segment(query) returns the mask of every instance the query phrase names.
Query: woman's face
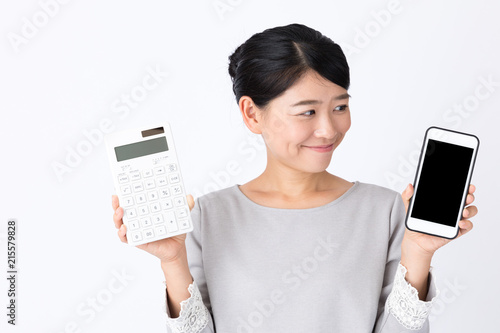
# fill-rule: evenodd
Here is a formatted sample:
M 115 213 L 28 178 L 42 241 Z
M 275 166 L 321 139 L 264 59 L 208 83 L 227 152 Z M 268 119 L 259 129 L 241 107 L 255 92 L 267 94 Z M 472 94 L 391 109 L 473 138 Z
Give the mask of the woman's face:
M 330 163 L 333 152 L 343 139 L 350 126 L 349 96 L 347 90 L 321 77 L 317 72 L 310 70 L 281 95 L 270 102 L 265 110 L 258 110 L 261 117 L 261 131 L 269 153 L 278 161 L 290 167 L 306 172 L 323 172 Z M 314 149 L 310 147 L 327 146 L 332 145 L 331 149 Z

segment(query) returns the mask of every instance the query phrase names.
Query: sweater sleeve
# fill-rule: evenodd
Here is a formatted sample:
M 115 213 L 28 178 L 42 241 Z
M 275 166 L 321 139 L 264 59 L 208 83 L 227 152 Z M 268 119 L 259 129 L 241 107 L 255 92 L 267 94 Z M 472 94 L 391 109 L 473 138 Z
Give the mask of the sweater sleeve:
M 206 281 L 205 277 L 202 257 L 201 234 L 201 218 L 202 214 L 199 201 L 198 197 L 191 212 L 191 216 L 193 224 L 193 231 L 187 234 L 186 239 L 186 246 L 188 262 L 193 281 L 187 288 L 190 294 L 189 298 L 181 302 L 181 310 L 178 318 L 171 318 L 167 302 L 167 292 L 165 288 L 165 296 L 163 304 L 164 312 L 166 312 L 167 333 L 213 333 L 215 330 Z
M 434 302 L 436 301 L 439 291 L 436 286 L 434 274 L 432 273 L 433 267 L 430 268 L 428 280 L 428 293 L 425 301 L 421 301 L 418 296 L 418 291 L 405 280 L 406 268 L 400 263 L 401 255 L 401 245 L 406 227 L 405 222 L 406 213 L 403 201 L 401 195 L 397 193 L 392 209 L 390 219 L 390 231 L 391 233 L 385 270 L 379 303 L 378 313 L 373 332 L 376 333 L 388 333 L 415 332 L 428 333 L 430 328 L 428 318 Z

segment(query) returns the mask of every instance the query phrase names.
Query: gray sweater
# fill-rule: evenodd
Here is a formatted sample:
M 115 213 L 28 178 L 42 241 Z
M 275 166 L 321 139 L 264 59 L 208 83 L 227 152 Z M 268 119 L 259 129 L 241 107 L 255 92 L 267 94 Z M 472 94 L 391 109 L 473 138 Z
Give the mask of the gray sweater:
M 429 332 L 428 315 L 438 293 L 431 268 L 429 275 L 429 289 L 426 301 L 420 301 L 415 289 L 404 280 L 405 267 L 400 264 L 401 244 L 405 228 L 405 210 L 400 193 L 381 186 L 355 181 L 353 186 L 339 198 L 322 206 L 308 209 L 285 209 L 262 206 L 247 198 L 236 185 L 197 197 L 191 215 L 195 229 L 187 235 L 186 242 L 189 266 L 194 282 L 188 287 L 192 297 L 182 303 L 180 317 L 172 319 L 165 304 L 167 332 L 233 332 L 237 333 L 278 332 Z

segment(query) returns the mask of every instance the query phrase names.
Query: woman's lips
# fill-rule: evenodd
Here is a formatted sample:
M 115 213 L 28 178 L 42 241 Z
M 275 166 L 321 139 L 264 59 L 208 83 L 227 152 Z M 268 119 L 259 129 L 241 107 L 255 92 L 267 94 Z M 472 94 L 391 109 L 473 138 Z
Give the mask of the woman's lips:
M 327 152 L 331 151 L 333 147 L 333 142 L 332 144 L 324 146 L 306 146 L 306 147 L 318 152 Z

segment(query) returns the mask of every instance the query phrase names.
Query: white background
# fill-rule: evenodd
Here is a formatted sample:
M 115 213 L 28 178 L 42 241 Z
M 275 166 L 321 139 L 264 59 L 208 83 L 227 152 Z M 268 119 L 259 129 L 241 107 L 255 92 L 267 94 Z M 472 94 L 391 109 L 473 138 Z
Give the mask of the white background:
M 432 263 L 443 297 L 435 306 L 431 316 L 431 332 L 491 332 L 500 328 L 500 294 L 498 193 L 500 101 L 500 23 L 498 16 L 500 5 L 496 0 L 456 1 L 290 1 L 237 0 L 171 1 L 68 1 L 64 4 L 51 1 L 2 1 L 0 7 L 1 168 L 0 172 L 1 276 L 6 276 L 6 223 L 9 218 L 18 219 L 18 325 L 14 328 L 6 323 L 7 279 L 0 278 L 1 332 L 164 332 L 162 273 L 157 258 L 120 242 L 112 221 L 111 196 L 114 191 L 104 144 L 97 129 L 105 121 L 117 131 L 166 120 L 172 124 L 187 192 L 196 196 L 238 183 L 243 185 L 261 173 L 266 163 L 265 152 L 241 120 L 227 71 L 228 55 L 253 34 L 275 26 L 298 22 L 319 30 L 344 48 L 351 70 L 351 129 L 333 156 L 329 171 L 347 180 L 374 183 L 401 192 L 413 179 L 425 130 L 432 125 L 475 134 L 481 141 L 472 183 L 477 186 L 475 205 L 479 207 L 472 232 L 438 250 Z M 79 147 L 88 151 L 58 178 L 53 165 L 67 165 L 68 155 Z M 163 72 L 156 87 L 140 97 L 142 83 L 149 70 Z M 234 160 L 241 166 L 237 175 L 225 176 L 227 162 Z M 122 99 L 134 92 L 138 97 L 133 107 L 126 107 Z M 86 139 L 84 131 L 93 132 L 93 145 Z M 121 284 L 114 277 L 122 273 L 128 277 Z M 92 298 L 99 302 L 92 310 Z

